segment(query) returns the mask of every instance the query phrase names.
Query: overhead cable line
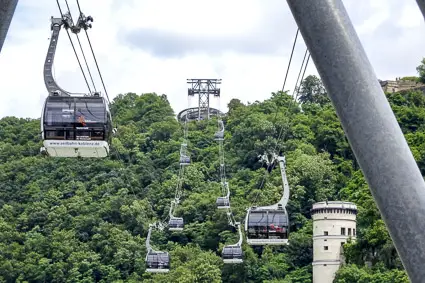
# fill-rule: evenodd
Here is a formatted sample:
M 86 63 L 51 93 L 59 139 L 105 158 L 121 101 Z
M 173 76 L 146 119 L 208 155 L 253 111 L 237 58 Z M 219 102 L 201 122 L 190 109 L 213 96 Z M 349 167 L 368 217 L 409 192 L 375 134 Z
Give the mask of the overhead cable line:
M 189 157 L 187 147 L 188 143 L 188 115 L 186 115 L 183 127 L 183 141 L 180 148 L 180 159 L 179 161 L 180 165 L 177 183 L 174 199 L 171 201 L 170 206 L 169 213 L 168 217 L 170 218 L 168 223 L 168 227 L 170 231 L 182 231 L 184 227 L 184 219 L 181 217 L 177 217 L 173 215 L 180 203 L 180 200 L 183 194 L 183 187 L 185 175 L 185 167 L 191 164 L 190 155 Z M 190 98 L 188 95 L 188 108 L 190 108 Z
M 307 67 L 308 67 L 308 63 L 311 56 L 310 57 L 310 53 L 309 52 L 306 63 L 301 79 L 298 87 L 297 92 L 295 96 L 295 99 L 296 101 L 300 92 L 301 84 L 302 86 L 301 82 L 303 81 L 306 71 Z
M 243 262 L 243 255 L 242 246 L 243 238 L 241 230 L 241 223 L 236 221 L 232 209 L 230 201 L 230 191 L 228 182 L 226 180 L 225 160 L 224 143 L 224 130 L 225 132 L 224 124 L 222 118 L 221 112 L 219 112 L 218 117 L 218 131 L 214 135 L 214 139 L 218 141 L 219 145 L 219 149 L 220 183 L 222 190 L 222 195 L 218 197 L 216 202 L 217 208 L 222 209 L 226 209 L 226 213 L 228 220 L 228 224 L 237 230 L 239 234 L 239 241 L 235 244 L 229 245 L 225 245 L 222 250 L 222 257 L 224 263 L 239 263 Z M 220 111 L 220 95 L 218 98 L 218 108 Z
M 67 33 L 69 39 L 75 55 L 77 59 L 79 66 L 85 81 L 90 93 L 92 92 L 89 84 L 82 66 L 77 53 L 71 37 L 68 28 L 69 28 L 68 24 L 65 19 L 66 18 L 62 11 L 62 10 L 60 6 L 59 0 L 56 0 L 61 16 L 65 23 L 65 29 Z
M 108 95 L 104 81 L 98 64 L 93 48 L 87 31 L 88 30 L 84 29 L 89 45 L 95 62 L 103 87 L 104 91 L 109 103 L 111 103 Z M 77 4 L 80 14 L 81 15 L 82 13 L 81 8 L 79 2 L 79 0 L 76 0 Z
M 285 116 L 287 116 L 290 107 L 292 103 L 296 103 L 297 97 L 300 90 L 302 80 L 303 80 L 308 64 L 310 57 L 310 55 L 307 48 L 305 52 L 301 66 L 299 72 L 292 96 L 294 98 L 288 103 L 288 107 L 285 112 Z M 294 51 L 299 33 L 299 29 L 297 29 L 290 57 L 286 75 L 285 78 L 282 89 L 282 92 L 284 92 L 284 88 L 289 71 L 289 69 L 293 56 Z M 276 162 L 270 162 L 267 167 L 266 171 L 263 176 L 262 180 L 259 187 L 260 191 L 263 188 L 267 175 L 269 171 L 273 170 L 276 165 Z M 276 152 L 279 142 L 285 138 L 287 133 L 287 128 L 284 134 L 284 128 L 283 125 L 280 129 L 276 142 L 275 146 L 273 149 L 272 153 Z M 256 205 L 260 192 L 258 191 L 253 202 Z M 278 113 L 278 107 L 275 114 L 275 121 Z M 306 59 L 307 56 L 307 61 Z M 300 80 L 301 77 L 301 82 Z
M 307 69 L 310 57 L 310 54 L 307 47 L 306 49 L 303 60 L 301 65 L 296 84 L 294 88 L 294 91 L 292 95 L 293 100 L 291 100 L 285 112 L 285 116 L 287 116 L 290 107 L 292 103 L 297 103 L 297 99 L 302 83 L 303 80 Z M 282 136 L 283 131 L 283 127 L 282 126 L 274 149 L 275 152 L 277 148 L 280 140 L 285 138 L 287 134 L 287 128 Z M 307 61 L 306 59 L 307 56 Z M 305 66 L 304 64 L 305 61 Z M 297 86 L 298 83 L 298 88 Z
M 299 33 L 299 29 L 298 27 L 295 35 L 293 44 L 286 73 L 283 85 L 281 91 L 284 92 L 284 87 L 285 87 L 290 68 L 293 56 L 297 41 Z M 275 163 L 273 162 L 267 166 L 267 169 L 263 177 L 260 185 L 259 188 L 260 189 L 263 187 L 268 171 L 273 169 L 275 167 Z M 283 127 L 282 127 L 279 133 L 277 141 L 278 140 L 279 141 L 281 135 L 283 130 Z M 278 109 L 276 109 L 275 117 L 274 120 L 276 120 L 278 113 Z M 256 199 L 258 198 L 258 194 L 257 193 Z M 275 148 L 274 151 L 276 148 L 275 146 Z
M 299 73 L 296 81 L 293 93 L 293 96 L 297 94 L 300 88 L 305 72 L 306 67 L 307 67 L 310 56 L 309 51 L 308 53 L 308 48 L 306 48 L 304 56 Z M 308 54 L 308 58 L 305 66 L 304 73 L 303 70 L 304 64 L 306 60 L 307 56 Z M 303 74 L 302 77 L 301 76 L 301 74 Z M 301 80 L 299 79 L 301 78 Z
M 86 59 L 84 51 L 82 47 L 81 41 L 80 41 L 78 33 L 75 33 L 75 34 L 77 38 L 78 44 L 79 42 L 80 49 L 82 53 L 83 58 L 85 62 L 86 67 L 89 75 L 95 92 L 97 92 L 95 84 L 89 67 Z M 67 0 L 65 0 L 66 5 L 68 10 L 69 11 L 72 22 L 74 23 L 70 9 L 69 5 Z
M 293 56 L 294 51 L 296 44 L 299 32 L 299 28 L 298 28 L 296 33 L 292 49 L 288 65 L 284 81 L 282 88 L 282 92 L 284 91 L 285 83 L 286 85 L 287 78 L 289 71 Z

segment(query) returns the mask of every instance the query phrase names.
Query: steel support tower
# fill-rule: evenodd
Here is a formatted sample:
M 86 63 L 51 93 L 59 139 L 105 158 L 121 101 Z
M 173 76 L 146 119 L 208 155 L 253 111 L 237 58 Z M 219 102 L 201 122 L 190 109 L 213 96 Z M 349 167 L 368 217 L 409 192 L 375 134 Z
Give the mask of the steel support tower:
M 287 0 L 289 6 L 337 113 L 349 142 L 366 180 L 402 262 L 412 283 L 424 282 L 425 274 L 425 182 L 388 101 L 381 87 L 353 25 L 341 0 Z M 417 2 L 423 8 L 424 0 Z
M 9 29 L 18 1 L 19 0 L 0 0 L 0 53 Z
M 187 116 L 189 120 L 193 120 L 194 118 L 198 120 L 209 119 L 211 115 L 219 115 L 221 112 L 217 109 L 210 107 L 210 96 L 212 95 L 215 97 L 220 97 L 220 89 L 218 85 L 222 84 L 221 83 L 221 79 L 187 79 L 187 83 L 190 84 L 190 88 L 188 88 L 188 97 L 198 95 L 198 107 L 194 108 L 186 109 L 179 113 L 179 119 L 183 119 Z M 197 111 L 197 116 L 193 114 Z

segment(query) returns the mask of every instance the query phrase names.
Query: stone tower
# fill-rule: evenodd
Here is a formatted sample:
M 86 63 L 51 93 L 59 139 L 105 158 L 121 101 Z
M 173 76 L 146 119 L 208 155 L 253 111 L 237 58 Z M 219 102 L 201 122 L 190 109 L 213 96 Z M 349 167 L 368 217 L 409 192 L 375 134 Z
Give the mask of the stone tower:
M 356 239 L 356 222 L 357 208 L 355 204 L 350 202 L 334 201 L 314 203 L 311 212 L 313 223 L 313 283 L 332 283 L 336 272 L 343 262 L 342 257 L 342 246 L 349 238 Z

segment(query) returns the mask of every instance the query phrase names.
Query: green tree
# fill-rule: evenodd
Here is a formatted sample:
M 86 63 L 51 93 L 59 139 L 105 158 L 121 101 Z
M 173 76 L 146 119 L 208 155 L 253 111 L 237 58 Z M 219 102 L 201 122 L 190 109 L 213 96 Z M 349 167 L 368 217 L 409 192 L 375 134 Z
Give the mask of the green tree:
M 302 81 L 298 95 L 300 103 L 316 103 L 322 105 L 330 102 L 330 99 L 328 98 L 326 90 L 321 80 L 317 77 L 313 75 L 309 75 Z
M 423 58 L 420 65 L 416 68 L 417 73 L 418 71 L 419 76 L 419 80 L 420 82 L 425 83 L 425 58 Z

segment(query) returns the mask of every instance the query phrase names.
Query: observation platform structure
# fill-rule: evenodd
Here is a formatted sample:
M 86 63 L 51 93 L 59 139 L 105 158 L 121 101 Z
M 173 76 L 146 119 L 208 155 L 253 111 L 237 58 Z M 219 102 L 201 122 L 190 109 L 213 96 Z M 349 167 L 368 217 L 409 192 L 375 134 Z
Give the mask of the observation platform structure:
M 218 109 L 210 107 L 210 96 L 216 97 L 220 97 L 220 89 L 218 85 L 222 84 L 221 83 L 221 79 L 187 79 L 187 83 L 191 85 L 188 89 L 188 97 L 194 96 L 198 96 L 198 106 L 185 109 L 178 113 L 177 118 L 179 121 L 184 122 L 186 119 L 190 121 L 196 120 L 200 121 L 201 120 L 210 119 L 211 116 L 217 116 L 225 114 Z

